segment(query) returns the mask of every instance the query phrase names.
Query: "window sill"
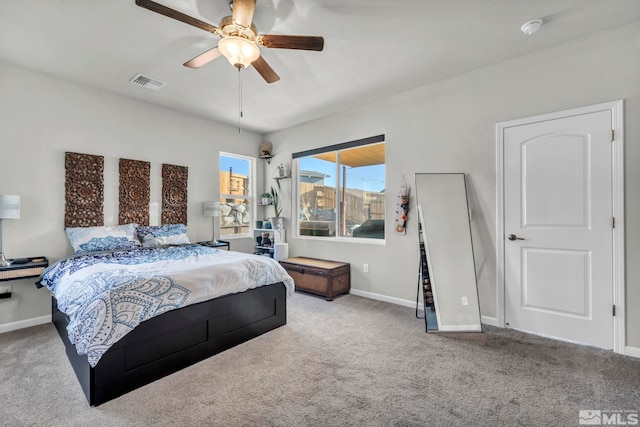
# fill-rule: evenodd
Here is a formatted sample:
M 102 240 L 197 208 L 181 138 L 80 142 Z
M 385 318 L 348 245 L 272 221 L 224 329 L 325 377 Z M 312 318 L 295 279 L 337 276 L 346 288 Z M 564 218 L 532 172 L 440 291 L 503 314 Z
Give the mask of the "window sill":
M 245 234 L 228 235 L 224 235 L 226 236 L 219 237 L 219 239 L 230 240 L 245 238 L 253 238 L 253 235 L 251 234 L 243 233 Z
M 307 236 L 294 236 L 293 239 L 307 240 L 311 240 L 324 242 L 331 243 L 344 243 L 359 244 L 379 246 L 386 246 L 386 239 L 376 239 L 360 238 L 338 237 L 329 237 Z

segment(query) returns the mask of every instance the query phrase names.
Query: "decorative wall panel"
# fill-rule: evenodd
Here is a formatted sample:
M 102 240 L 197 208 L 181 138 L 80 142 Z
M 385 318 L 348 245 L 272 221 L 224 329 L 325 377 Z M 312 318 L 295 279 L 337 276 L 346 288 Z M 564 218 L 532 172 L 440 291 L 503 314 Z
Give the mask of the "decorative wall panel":
M 162 224 L 187 224 L 187 197 L 188 167 L 164 164 L 162 166 L 162 209 L 161 220 Z
M 149 225 L 150 179 L 150 163 L 142 161 L 123 159 L 121 158 L 119 162 L 119 224 L 125 224 L 134 223 L 145 226 Z
M 70 152 L 65 152 L 65 227 L 79 227 L 100 226 L 104 225 L 104 215 L 103 211 L 104 199 L 104 157 Z

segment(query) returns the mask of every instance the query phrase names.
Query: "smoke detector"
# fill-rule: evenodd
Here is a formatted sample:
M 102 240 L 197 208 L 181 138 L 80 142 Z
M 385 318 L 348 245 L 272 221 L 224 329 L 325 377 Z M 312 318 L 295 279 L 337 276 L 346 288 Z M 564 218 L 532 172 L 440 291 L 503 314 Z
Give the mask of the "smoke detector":
M 529 35 L 533 34 L 539 30 L 543 23 L 543 19 L 534 19 L 525 23 L 521 26 L 521 30 L 524 34 Z

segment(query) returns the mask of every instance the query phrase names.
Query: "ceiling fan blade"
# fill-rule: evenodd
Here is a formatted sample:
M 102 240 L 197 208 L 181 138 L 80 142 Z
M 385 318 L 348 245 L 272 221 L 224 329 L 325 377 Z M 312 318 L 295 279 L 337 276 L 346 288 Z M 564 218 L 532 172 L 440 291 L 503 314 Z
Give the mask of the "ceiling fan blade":
M 211 33 L 216 33 L 220 30 L 215 26 L 192 17 L 183 13 L 170 8 L 150 0 L 136 0 L 135 3 L 139 6 L 163 15 L 177 20 L 201 29 Z
M 187 67 L 196 69 L 206 64 L 220 56 L 221 56 L 221 52 L 219 51 L 218 47 L 213 47 L 215 48 L 210 49 L 186 62 L 183 65 Z
M 233 0 L 232 5 L 232 16 L 234 21 L 238 24 L 244 27 L 250 27 L 252 22 L 252 18 L 255 10 L 256 0 Z
M 282 35 L 266 34 L 258 37 L 258 43 L 262 46 L 269 48 L 298 49 L 305 50 L 322 51 L 324 46 L 324 38 L 320 36 L 309 36 L 287 35 Z
M 271 67 L 264 59 L 261 55 L 260 57 L 251 63 L 256 70 L 264 79 L 268 83 L 273 83 L 281 79 L 280 78 Z

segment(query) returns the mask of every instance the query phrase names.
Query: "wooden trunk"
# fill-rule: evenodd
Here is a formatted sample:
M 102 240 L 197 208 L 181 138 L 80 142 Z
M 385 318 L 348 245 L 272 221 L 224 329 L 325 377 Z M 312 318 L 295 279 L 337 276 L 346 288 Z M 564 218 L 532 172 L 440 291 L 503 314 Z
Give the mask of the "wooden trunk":
M 349 293 L 350 289 L 350 263 L 323 260 L 303 257 L 295 257 L 286 259 L 280 261 L 281 265 L 285 268 L 290 276 L 294 279 L 296 290 L 308 292 L 323 296 L 329 301 L 333 300 L 334 296 L 344 293 Z

